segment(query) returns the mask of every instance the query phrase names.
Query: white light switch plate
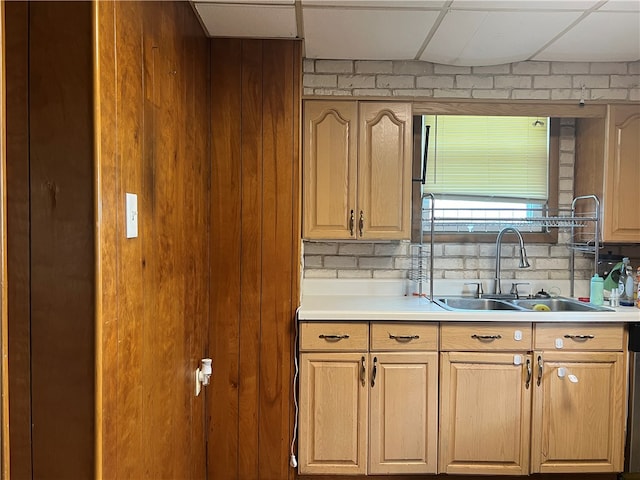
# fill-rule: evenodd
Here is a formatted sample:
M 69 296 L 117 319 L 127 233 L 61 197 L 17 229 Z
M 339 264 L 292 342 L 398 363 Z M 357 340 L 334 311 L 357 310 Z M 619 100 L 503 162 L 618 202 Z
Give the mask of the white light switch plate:
M 126 238 L 136 238 L 138 235 L 138 216 L 137 195 L 132 193 L 126 193 Z

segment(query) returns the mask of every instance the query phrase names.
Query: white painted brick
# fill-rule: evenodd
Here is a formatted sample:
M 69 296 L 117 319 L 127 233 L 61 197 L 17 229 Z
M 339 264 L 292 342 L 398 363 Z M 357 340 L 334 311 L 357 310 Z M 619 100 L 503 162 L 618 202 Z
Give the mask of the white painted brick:
M 528 61 L 526 62 L 512 63 L 512 73 L 518 75 L 548 75 L 550 70 L 550 62 L 544 62 Z
M 512 99 L 534 99 L 543 100 L 550 99 L 550 90 L 523 90 L 515 89 L 512 93 Z
M 570 205 L 573 199 L 573 195 L 572 192 L 566 193 L 568 192 L 560 192 L 558 198 L 559 204 L 562 205 L 566 206 Z
M 372 278 L 372 274 L 371 270 L 365 270 L 359 269 L 361 270 L 337 270 L 337 278 Z
M 640 61 L 636 61 L 634 62 L 630 62 L 628 65 L 628 72 L 626 73 L 633 74 L 640 74 Z
M 549 274 L 549 279 L 552 280 L 570 280 L 571 276 L 570 272 L 569 270 L 565 271 L 562 270 L 558 271 L 550 271 Z
M 528 257 L 540 257 L 547 258 L 549 255 L 549 247 L 546 245 L 527 244 L 525 245 Z
M 494 87 L 493 76 L 465 75 L 456 75 L 455 80 L 456 84 L 456 88 L 467 88 L 478 89 L 482 88 L 486 89 L 490 89 Z
M 471 74 L 471 68 L 462 66 L 454 66 L 439 64 L 434 64 L 434 74 Z
M 306 73 L 313 73 L 315 70 L 315 62 L 313 59 L 309 59 L 305 58 L 303 61 L 303 72 Z
M 392 94 L 391 90 L 383 89 L 353 89 L 353 96 L 391 96 Z
M 318 255 L 319 256 L 313 255 L 305 255 L 304 260 L 305 269 L 306 268 L 319 268 L 323 266 L 323 257 Z
M 471 90 L 465 89 L 458 89 L 460 90 L 452 89 L 434 89 L 434 98 L 471 98 Z
M 304 273 L 304 278 L 337 278 L 337 273 L 335 270 L 313 269 L 306 269 Z
M 393 262 L 393 268 L 396 269 L 401 269 L 408 270 L 412 268 L 412 262 L 410 258 L 406 257 L 397 257 L 393 258 L 392 256 Z
M 325 256 L 324 261 L 325 268 L 334 268 L 338 269 L 351 268 L 357 268 L 357 257 L 353 256 Z
M 544 88 L 570 88 L 572 85 L 572 77 L 569 75 L 557 75 L 553 76 L 534 76 L 533 81 L 533 88 L 539 89 Z
M 590 93 L 590 99 L 595 100 L 607 99 L 608 100 L 626 100 L 628 95 L 628 89 L 624 88 L 624 89 L 621 88 L 617 89 L 610 88 L 606 89 L 592 89 Z
M 523 88 L 527 89 L 532 87 L 532 77 L 522 75 L 518 76 L 512 75 L 506 76 L 499 76 L 495 77 L 495 89 L 504 89 Z
M 559 189 L 563 191 L 573 191 L 573 179 L 560 179 L 559 182 Z
M 561 138 L 567 138 L 572 139 L 575 135 L 575 127 L 567 125 L 562 125 L 564 126 L 561 126 L 560 134 Z
M 386 278 L 384 279 L 393 278 L 398 279 L 407 278 L 407 272 L 403 270 L 373 270 L 373 278 Z
M 433 97 L 433 90 L 429 89 L 393 89 L 393 96 L 398 96 L 417 97 L 415 98 L 424 97 Z
M 574 152 L 572 151 L 565 151 L 560 153 L 560 163 L 561 165 L 570 166 L 573 168 L 574 162 Z M 571 175 L 572 177 L 573 175 L 573 171 Z
M 339 255 L 372 255 L 374 251 L 374 243 L 364 243 L 340 243 L 338 251 Z
M 434 258 L 434 268 L 445 270 L 459 270 L 463 269 L 463 259 L 459 258 Z
M 403 75 L 401 74 L 419 75 L 428 74 L 432 74 L 434 70 L 433 64 L 429 62 L 419 61 L 393 61 L 393 73 Z
M 465 270 L 477 270 L 479 266 L 479 259 L 477 258 L 465 258 L 463 259 L 464 263 L 464 266 Z
M 551 62 L 551 74 L 589 74 L 589 63 L 583 62 Z
M 350 60 L 316 60 L 315 68 L 317 73 L 353 73 L 353 62 Z
M 303 94 L 306 95 L 313 95 L 314 93 L 314 89 L 312 88 L 304 88 L 303 90 Z
M 551 258 L 547 259 L 537 258 L 535 261 L 535 266 L 536 270 L 569 270 L 569 260 L 561 258 Z
M 495 270 L 495 258 L 483 257 L 478 260 L 478 269 L 483 270 Z
M 375 88 L 375 75 L 339 75 L 338 78 L 338 88 Z
M 421 88 L 453 88 L 454 82 L 454 76 L 440 75 L 429 75 L 427 76 L 420 76 L 416 77 L 416 87 Z
M 329 243 L 325 242 L 316 242 L 304 241 L 304 254 L 307 255 L 315 254 L 318 255 L 337 254 L 338 250 L 338 243 L 333 242 Z
M 365 61 L 355 61 L 355 72 L 364 74 L 373 73 L 393 73 L 393 61 Z
M 448 270 L 444 272 L 444 278 L 447 279 L 464 279 L 465 277 L 465 271 L 463 270 Z
M 559 169 L 559 177 L 562 178 L 573 178 L 574 172 L 573 166 L 571 166 L 561 165 Z
M 405 256 L 409 254 L 409 244 L 405 242 L 400 243 L 379 243 L 374 244 L 374 251 L 375 255 L 390 256 Z
M 529 269 L 524 269 L 519 271 L 515 272 L 514 279 L 519 281 L 536 280 L 547 280 L 549 277 L 548 271 L 540 270 L 537 271 Z M 505 290 L 505 286 L 510 289 L 510 284 L 503 286 L 503 291 Z M 527 286 L 523 286 L 522 289 L 526 291 Z
M 607 74 L 612 75 L 616 74 L 621 75 L 626 75 L 628 72 L 628 67 L 627 63 L 623 62 L 595 62 L 590 64 L 590 74 Z
M 554 258 L 560 258 L 564 257 L 568 258 L 569 254 L 570 256 L 570 251 L 566 245 L 558 245 L 554 246 L 550 246 L 550 256 Z
M 415 77 L 410 75 L 378 75 L 376 78 L 376 87 L 381 88 L 413 88 L 415 85 Z
M 640 86 L 640 75 L 612 75 L 610 78 L 610 88 L 635 88 Z
M 584 85 L 585 88 L 609 88 L 609 75 L 577 75 L 573 77 L 573 88 L 580 88 Z
M 304 86 L 311 87 L 337 87 L 337 75 L 315 74 L 304 74 Z
M 573 151 L 575 148 L 575 139 L 573 138 L 561 138 L 560 141 L 560 150 L 563 151 Z
M 633 89 L 629 90 L 629 100 L 636 101 L 640 101 L 640 88 L 635 88 L 637 89 Z
M 572 100 L 570 99 L 579 100 L 581 97 L 581 89 L 551 89 L 551 99 L 554 100 Z
M 445 244 L 444 249 L 444 253 L 447 257 L 456 256 L 477 256 L 479 252 L 479 248 L 478 244 Z
M 506 74 L 510 73 L 510 64 L 500 64 L 502 65 L 482 66 L 478 66 L 472 67 L 472 74 L 479 74 L 483 75 L 488 74 Z
M 474 89 L 472 92 L 472 98 L 483 99 L 508 99 L 511 94 L 511 90 L 498 90 L 494 89 L 490 90 L 480 90 Z
M 393 261 L 392 257 L 360 257 L 358 260 L 358 267 L 368 269 L 391 269 L 393 265 Z
M 349 90 L 327 89 L 321 88 L 317 88 L 315 89 L 314 90 L 314 95 L 333 96 L 351 96 L 351 91 Z

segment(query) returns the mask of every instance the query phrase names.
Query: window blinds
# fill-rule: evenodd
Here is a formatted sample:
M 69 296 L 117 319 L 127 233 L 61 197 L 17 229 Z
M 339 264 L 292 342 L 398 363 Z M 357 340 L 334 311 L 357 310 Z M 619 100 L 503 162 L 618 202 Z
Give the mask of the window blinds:
M 460 197 L 491 197 L 539 201 L 548 199 L 548 118 L 524 117 L 443 116 L 424 115 L 425 126 L 430 126 L 425 191 L 436 194 Z

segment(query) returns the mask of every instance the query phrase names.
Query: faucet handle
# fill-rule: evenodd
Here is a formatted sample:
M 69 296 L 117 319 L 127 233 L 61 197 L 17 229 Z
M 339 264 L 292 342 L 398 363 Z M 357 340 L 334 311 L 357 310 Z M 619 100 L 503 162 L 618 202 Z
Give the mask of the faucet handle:
M 484 293 L 483 290 L 483 285 L 481 281 L 479 282 L 469 282 L 464 284 L 467 285 L 476 285 L 476 290 L 475 297 L 477 298 L 481 298 Z
M 530 285 L 530 283 L 528 282 L 514 282 L 511 287 L 510 294 L 515 295 L 517 299 L 519 297 L 518 285 Z

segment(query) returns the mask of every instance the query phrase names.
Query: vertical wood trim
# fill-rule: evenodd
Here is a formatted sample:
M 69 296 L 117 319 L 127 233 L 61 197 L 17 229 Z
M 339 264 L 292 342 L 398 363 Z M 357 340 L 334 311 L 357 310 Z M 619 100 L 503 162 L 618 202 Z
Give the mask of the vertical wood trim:
M 260 309 L 262 292 L 261 273 L 263 258 L 261 241 L 263 230 L 262 213 L 263 207 L 263 182 L 262 151 L 263 147 L 262 130 L 263 94 L 263 56 L 262 41 L 243 41 L 242 56 L 241 94 L 242 100 L 241 128 L 242 132 L 241 213 L 240 221 L 241 225 L 241 302 L 239 350 L 239 369 L 241 373 L 241 381 L 239 385 L 239 439 L 238 478 L 259 478 L 259 438 L 254 433 L 260 417 L 259 393 L 260 389 L 260 374 L 261 314 Z
M 10 443 L 8 417 L 9 412 L 8 367 L 8 324 L 7 301 L 7 261 L 6 220 L 6 94 L 5 71 L 5 0 L 0 0 L 0 40 L 1 44 L 0 51 L 0 232 L 1 236 L 0 245 L 0 325 L 1 360 L 0 375 L 1 385 L 0 431 L 1 463 L 1 477 L 8 480 L 10 476 Z
M 94 179 L 95 248 L 96 326 L 95 338 L 96 346 L 96 392 L 95 413 L 96 437 L 95 474 L 97 479 L 116 478 L 118 469 L 116 428 L 117 404 L 117 365 L 114 360 L 117 354 L 117 330 L 118 318 L 116 266 L 117 260 L 116 236 L 117 232 L 116 210 L 117 200 L 116 196 L 117 172 L 115 155 L 117 135 L 116 108 L 115 23 L 115 3 L 111 0 L 93 2 L 94 54 L 94 124 L 95 128 L 94 157 L 95 164 Z
M 211 184 L 211 224 L 210 247 L 211 254 L 210 327 L 209 347 L 216 371 L 207 395 L 208 414 L 210 421 L 208 432 L 208 455 L 209 475 L 216 478 L 233 480 L 238 478 L 239 406 L 239 357 L 241 265 L 241 143 L 241 92 L 238 87 L 241 83 L 241 65 L 237 60 L 241 58 L 242 44 L 240 40 L 213 40 L 211 44 L 211 159 L 212 163 Z

